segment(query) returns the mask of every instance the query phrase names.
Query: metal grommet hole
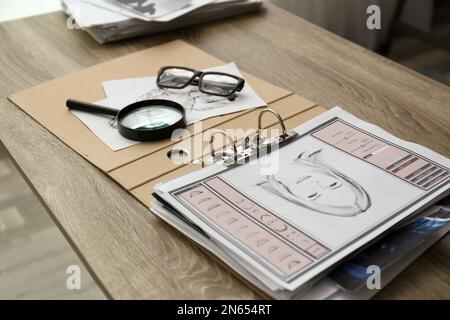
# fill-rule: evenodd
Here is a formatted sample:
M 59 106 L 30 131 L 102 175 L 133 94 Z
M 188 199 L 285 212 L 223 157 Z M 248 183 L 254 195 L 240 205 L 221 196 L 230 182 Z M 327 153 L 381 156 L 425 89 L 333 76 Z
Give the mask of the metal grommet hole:
M 189 153 L 186 149 L 180 148 L 175 148 L 167 152 L 167 157 L 173 161 L 184 161 L 189 157 Z

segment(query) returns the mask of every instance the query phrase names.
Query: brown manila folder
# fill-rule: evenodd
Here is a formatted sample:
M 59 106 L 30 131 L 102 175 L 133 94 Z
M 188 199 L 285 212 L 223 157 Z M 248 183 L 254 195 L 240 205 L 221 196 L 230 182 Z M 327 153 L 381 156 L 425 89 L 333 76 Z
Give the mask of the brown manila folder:
M 99 139 L 73 114 L 65 106 L 66 99 L 71 98 L 93 102 L 106 98 L 102 86 L 102 81 L 108 80 L 150 76 L 156 74 L 161 66 L 170 65 L 180 65 L 200 69 L 221 65 L 226 63 L 183 41 L 178 40 L 153 47 L 93 66 L 31 88 L 13 95 L 9 99 L 85 159 L 108 175 L 147 206 L 151 206 L 153 186 L 157 183 L 183 174 L 201 167 L 190 163 L 184 164 L 176 164 L 167 157 L 168 152 L 179 145 L 193 153 L 193 147 L 184 141 L 167 139 L 162 141 L 142 143 L 114 152 Z M 325 111 L 323 107 L 289 91 L 273 85 L 244 72 L 243 76 L 257 93 L 269 106 L 280 114 L 288 129 L 296 127 L 301 123 Z M 203 132 L 213 128 L 225 130 L 234 129 L 248 130 L 254 128 L 260 109 L 250 109 L 205 120 L 202 124 Z M 277 120 L 267 117 L 263 125 L 266 128 L 277 126 Z M 188 140 L 193 142 L 194 124 L 187 127 L 190 136 Z M 203 150 L 207 149 L 208 141 L 203 141 Z M 203 157 L 201 153 L 194 157 Z

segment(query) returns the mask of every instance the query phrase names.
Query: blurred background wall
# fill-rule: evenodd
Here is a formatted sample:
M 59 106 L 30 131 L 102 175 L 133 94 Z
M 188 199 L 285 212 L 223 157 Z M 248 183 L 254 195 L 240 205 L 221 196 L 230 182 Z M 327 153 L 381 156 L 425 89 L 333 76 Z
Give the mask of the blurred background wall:
M 450 0 L 266 0 L 276 5 L 304 18 L 349 40 L 382 54 L 386 57 L 444 84 L 450 86 Z M 370 30 L 365 26 L 368 16 L 366 12 L 368 5 L 379 5 L 381 12 L 381 30 Z
M 389 27 L 399 0 L 292 0 L 268 0 L 272 3 L 296 14 L 316 24 L 350 40 L 368 48 L 374 50 L 385 40 L 389 31 Z M 425 30 L 429 30 L 431 26 L 432 10 L 434 0 L 408 0 L 401 19 L 409 24 Z M 381 20 L 382 26 L 381 31 L 370 30 L 365 27 L 367 17 L 366 10 L 369 5 L 377 5 L 381 8 L 382 16 Z

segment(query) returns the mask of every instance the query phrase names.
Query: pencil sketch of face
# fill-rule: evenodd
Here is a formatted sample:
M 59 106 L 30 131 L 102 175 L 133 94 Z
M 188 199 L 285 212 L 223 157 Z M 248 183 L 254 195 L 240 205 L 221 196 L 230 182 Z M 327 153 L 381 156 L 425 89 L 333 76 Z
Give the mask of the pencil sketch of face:
M 321 149 L 311 153 L 301 152 L 298 157 L 289 163 L 283 165 L 283 169 L 276 174 L 265 176 L 265 180 L 257 184 L 265 190 L 299 206 L 329 215 L 347 217 L 355 216 L 366 211 L 371 205 L 370 199 L 367 193 L 360 185 L 350 178 L 330 166 L 320 158 Z
M 139 98 L 139 100 L 152 99 L 166 99 L 175 101 L 182 105 L 186 110 L 193 111 L 204 111 L 224 107 L 231 102 L 225 97 L 210 95 L 201 92 L 195 87 L 190 87 L 185 89 L 180 90 L 162 89 L 153 89 L 148 92 Z

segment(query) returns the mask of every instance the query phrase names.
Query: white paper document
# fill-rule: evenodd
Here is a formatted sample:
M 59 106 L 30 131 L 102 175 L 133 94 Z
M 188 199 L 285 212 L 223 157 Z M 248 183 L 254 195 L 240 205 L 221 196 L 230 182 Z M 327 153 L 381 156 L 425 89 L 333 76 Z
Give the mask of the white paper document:
M 133 11 L 131 11 L 108 0 L 74 0 L 77 1 L 81 1 L 88 4 L 99 8 L 104 9 L 103 12 L 106 10 L 106 14 L 110 13 L 111 19 L 112 22 L 116 22 L 119 17 L 122 21 L 131 18 L 147 21 L 164 22 L 168 22 L 175 19 L 215 1 L 216 0 L 195 0 L 189 1 L 186 5 L 181 7 L 180 9 L 169 12 L 163 15 L 157 14 L 152 16 L 146 15 L 142 15 Z M 89 11 L 92 15 L 103 11 L 101 10 L 89 10 L 90 7 L 84 7 L 85 11 Z M 113 18 L 116 16 L 117 18 Z
M 237 97 L 231 101 L 224 97 L 210 95 L 200 92 L 197 86 L 189 86 L 184 89 L 159 89 L 156 84 L 156 77 L 146 77 L 142 78 L 136 78 L 104 81 L 103 86 L 107 98 L 96 103 L 120 110 L 122 108 L 134 102 L 149 99 L 161 99 L 172 100 L 182 105 L 186 111 L 186 121 L 188 125 L 198 121 L 212 117 L 235 112 L 247 109 L 265 106 L 266 104 L 256 93 L 251 87 L 249 83 L 246 83 L 243 89 L 237 93 Z M 116 151 L 134 145 L 140 142 L 127 139 L 121 136 L 116 128 L 111 125 L 111 117 L 77 111 L 73 113 L 100 139 L 112 150 Z M 233 62 L 225 65 L 206 69 L 203 71 L 215 71 L 228 73 L 242 77 L 237 67 Z
M 449 194 L 450 182 L 450 160 L 426 148 L 400 140 L 380 128 L 362 121 L 339 108 L 335 108 L 297 127 L 298 138 L 268 155 L 252 160 L 248 164 L 226 167 L 222 164 L 217 164 L 162 184 L 156 187 L 155 192 L 159 200 L 152 210 L 167 220 L 168 211 L 173 212 L 198 228 L 238 264 L 240 269 L 244 269 L 270 290 L 295 292 L 312 284 L 337 263 L 441 198 Z M 158 210 L 162 204 L 168 206 L 169 211 Z
M 107 0 L 61 0 L 63 9 L 71 17 L 67 21 L 67 27 L 86 30 L 97 42 L 103 43 L 180 28 L 186 26 L 215 20 L 256 10 L 262 6 L 262 0 L 194 0 L 190 1 L 184 0 L 168 1 L 164 0 L 136 1 L 121 0 L 122 4 Z
M 171 1 L 163 0 L 107 0 L 114 4 L 122 7 L 144 18 L 151 18 L 160 17 L 171 13 L 181 9 L 189 5 L 192 0 L 169 0 Z
M 266 104 L 251 87 L 247 82 L 241 92 L 237 93 L 237 98 L 231 101 L 224 97 L 216 96 L 203 93 L 199 91 L 198 86 L 189 86 L 184 89 L 161 89 L 156 86 L 156 77 L 148 77 L 146 78 L 139 78 L 118 80 L 104 81 L 103 85 L 105 93 L 109 100 L 120 105 L 128 104 L 139 100 L 154 99 L 166 99 L 175 101 L 182 105 L 186 110 L 186 119 L 188 125 L 201 120 L 216 116 L 235 112 L 252 108 L 265 106 Z M 243 77 L 234 62 L 225 65 L 206 69 L 202 71 L 214 71 L 227 73 Z
M 115 151 L 140 143 L 139 141 L 130 140 L 121 136 L 117 128 L 115 128 L 112 117 L 104 115 L 95 114 L 76 110 L 71 110 L 91 131 L 111 149 Z M 117 108 L 115 104 L 111 104 L 108 99 L 104 99 L 96 102 L 96 104 L 107 107 L 113 108 Z
M 80 28 L 86 28 L 98 26 L 102 26 L 106 27 L 121 24 L 134 24 L 139 23 L 130 19 L 140 20 L 143 22 L 168 22 L 184 16 L 188 14 L 211 4 L 214 5 L 228 4 L 233 5 L 239 4 L 239 1 L 231 0 L 193 0 L 182 6 L 179 9 L 170 11 L 169 8 L 164 9 L 161 7 L 160 13 L 165 12 L 164 14 L 154 14 L 152 15 L 138 12 L 127 8 L 109 0 L 62 0 L 65 11 L 73 17 Z M 162 3 L 169 3 L 170 1 L 163 0 Z M 151 9 L 151 6 L 147 8 Z

